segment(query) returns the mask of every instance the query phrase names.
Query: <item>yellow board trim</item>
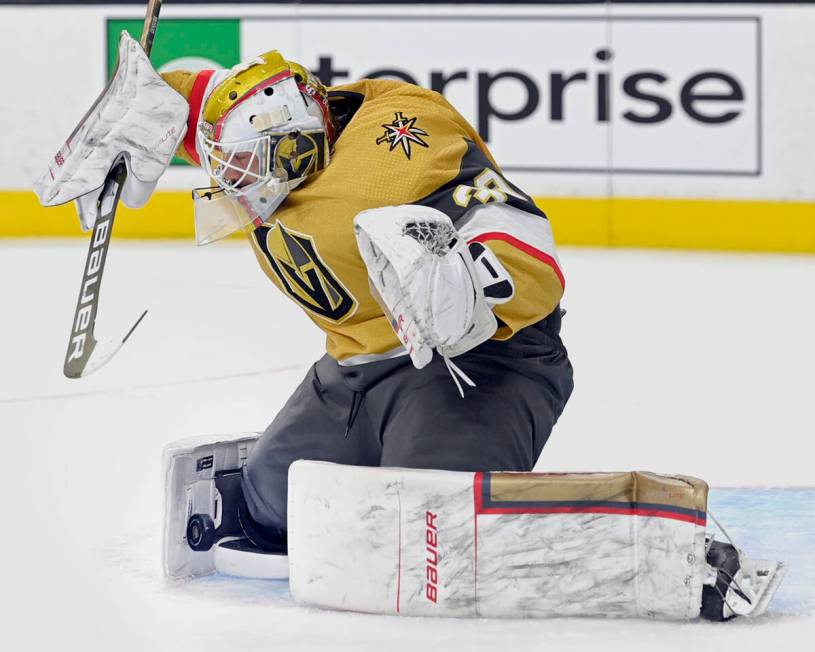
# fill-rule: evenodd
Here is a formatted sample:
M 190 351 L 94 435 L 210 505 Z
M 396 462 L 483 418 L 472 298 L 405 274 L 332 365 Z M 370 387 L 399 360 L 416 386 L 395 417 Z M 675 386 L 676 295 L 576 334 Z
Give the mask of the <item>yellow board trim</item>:
M 815 253 L 815 202 L 626 198 L 602 199 L 580 198 L 536 198 L 536 202 L 548 214 L 558 244 L 616 247 L 639 247 L 747 251 L 792 252 Z
M 144 239 L 165 238 L 194 238 L 193 203 L 190 192 L 156 192 L 144 207 L 137 209 L 129 209 L 120 202 L 114 226 L 114 237 Z M 77 213 L 73 202 L 55 207 L 42 207 L 33 192 L 17 191 L 0 192 L 0 237 L 67 237 L 84 235 L 80 227 Z
M 536 197 L 536 202 L 550 217 L 557 244 L 610 247 L 638 247 L 815 253 L 815 202 L 626 198 L 580 198 Z M 136 211 L 120 206 L 114 231 L 115 237 L 144 239 L 163 238 L 194 238 L 192 198 L 188 192 L 156 192 L 146 206 Z M 1 191 L 0 196 L 0 237 L 61 237 L 82 235 L 73 203 L 51 208 L 42 208 L 34 194 L 28 191 Z

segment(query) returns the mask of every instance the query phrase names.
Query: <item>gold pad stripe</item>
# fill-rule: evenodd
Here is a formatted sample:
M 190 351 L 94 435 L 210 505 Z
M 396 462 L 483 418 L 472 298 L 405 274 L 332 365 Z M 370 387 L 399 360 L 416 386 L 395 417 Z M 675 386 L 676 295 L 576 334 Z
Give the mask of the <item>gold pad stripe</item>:
M 612 513 L 659 515 L 673 514 L 687 516 L 695 522 L 705 522 L 708 488 L 706 482 L 687 476 L 667 476 L 644 472 L 543 474 L 539 473 L 490 473 L 478 474 L 475 488 L 477 507 L 480 513 L 546 513 L 596 511 Z

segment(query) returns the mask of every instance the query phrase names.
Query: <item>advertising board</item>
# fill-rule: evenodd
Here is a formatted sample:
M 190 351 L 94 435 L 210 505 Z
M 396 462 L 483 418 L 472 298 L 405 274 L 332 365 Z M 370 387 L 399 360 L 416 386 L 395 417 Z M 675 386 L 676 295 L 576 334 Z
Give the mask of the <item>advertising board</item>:
M 814 109 L 815 64 L 805 54 L 808 33 L 815 28 L 815 6 L 795 4 L 530 3 L 510 6 L 498 4 L 436 5 L 400 3 L 328 6 L 309 3 L 305 6 L 274 4 L 165 6 L 153 55 L 157 69 L 224 67 L 273 48 L 314 70 L 330 86 L 366 77 L 402 79 L 443 93 L 478 130 L 509 177 L 537 198 L 551 216 L 560 241 L 580 243 L 802 250 L 815 249 L 815 128 L 808 117 Z M 70 94 L 87 93 L 88 104 L 114 66 L 115 46 L 121 28 L 139 35 L 142 19 L 132 4 L 52 10 L 45 23 L 69 12 L 104 44 L 96 56 L 101 65 L 87 59 L 88 45 L 74 61 L 66 52 L 64 73 L 75 80 Z M 27 185 L 72 126 L 64 115 L 29 143 L 30 156 L 21 167 L 0 162 L 4 187 L 17 191 Z M 163 177 L 161 188 L 168 195 L 201 183 L 202 175 L 177 164 Z M 30 65 L 47 77 L 46 57 L 31 50 Z M 763 226 L 768 210 L 774 212 L 772 233 Z M 0 8 L 13 24 L 18 10 Z M 156 235 L 189 232 L 182 226 Z M 74 122 L 85 110 L 75 106 Z M 37 103 L 37 88 L 27 101 Z

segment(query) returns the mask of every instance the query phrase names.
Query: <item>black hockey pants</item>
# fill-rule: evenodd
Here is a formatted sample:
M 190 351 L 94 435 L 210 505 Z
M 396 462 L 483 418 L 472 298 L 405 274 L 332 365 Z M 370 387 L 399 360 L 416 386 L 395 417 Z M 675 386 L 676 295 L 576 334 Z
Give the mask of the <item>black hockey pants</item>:
M 285 543 L 288 467 L 299 458 L 354 465 L 420 468 L 469 471 L 529 471 L 533 467 L 573 389 L 572 368 L 559 335 L 561 314 L 558 308 L 551 316 L 517 333 L 507 342 L 489 341 L 454 360 L 478 387 L 465 387 L 462 399 L 446 366 L 438 354 L 425 369 L 415 370 L 408 357 L 343 367 L 327 355 L 318 360 L 257 443 L 243 471 L 243 490 L 249 514 L 269 541 Z

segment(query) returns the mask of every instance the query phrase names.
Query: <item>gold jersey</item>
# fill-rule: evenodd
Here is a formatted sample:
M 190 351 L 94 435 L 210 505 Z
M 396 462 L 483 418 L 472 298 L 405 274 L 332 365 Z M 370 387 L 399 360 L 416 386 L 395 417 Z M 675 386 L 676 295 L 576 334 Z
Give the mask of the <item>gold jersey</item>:
M 500 324 L 495 339 L 508 339 L 513 333 L 547 316 L 558 304 L 563 291 L 563 279 L 555 255 L 548 220 L 527 195 L 506 180 L 478 134 L 440 94 L 403 82 L 387 80 L 365 80 L 329 89 L 329 100 L 343 127 L 326 168 L 292 192 L 264 224 L 247 235 L 260 266 L 275 285 L 302 308 L 327 335 L 327 352 L 336 359 L 350 364 L 397 351 L 401 346 L 388 320 L 370 290 L 367 271 L 356 244 L 353 220 L 363 210 L 402 204 L 423 204 L 444 211 L 455 223 L 472 215 L 473 208 L 497 202 L 516 208 L 508 217 L 468 220 L 466 239 L 490 246 L 512 277 L 515 291 L 510 300 L 494 308 Z M 188 98 L 195 82 L 194 73 L 171 73 L 164 78 Z

